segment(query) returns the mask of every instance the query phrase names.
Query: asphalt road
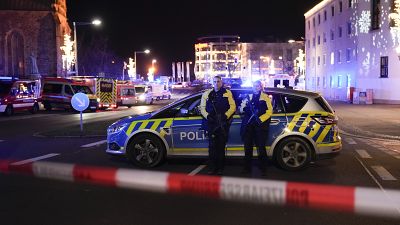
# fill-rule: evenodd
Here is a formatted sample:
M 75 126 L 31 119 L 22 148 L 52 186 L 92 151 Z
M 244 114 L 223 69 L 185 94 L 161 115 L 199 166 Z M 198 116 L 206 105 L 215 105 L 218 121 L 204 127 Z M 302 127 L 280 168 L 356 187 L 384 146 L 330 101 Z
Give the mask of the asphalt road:
M 330 212 L 242 203 L 180 195 L 166 195 L 85 184 L 72 183 L 34 178 L 20 175 L 8 174 L 0 174 L 0 214 L 2 224 L 267 224 L 398 224 L 398 221 L 388 219 Z M 0 117 L 0 159 L 9 159 L 15 162 L 40 157 L 47 161 L 122 168 L 138 169 L 123 158 L 112 157 L 104 153 L 106 143 L 101 143 L 105 138 L 105 128 L 119 118 L 134 114 L 139 114 L 159 108 L 161 104 L 150 106 L 140 106 L 94 113 L 84 113 L 84 128 L 93 128 L 93 132 L 86 131 L 82 137 L 65 137 L 65 134 L 75 134 L 79 126 L 79 114 L 72 114 L 64 111 L 42 112 L 36 115 L 20 114 L 10 118 Z M 245 178 L 306 182 L 325 184 L 368 187 L 400 190 L 400 177 L 399 154 L 390 147 L 395 141 L 389 141 L 355 137 L 343 135 L 343 152 L 337 158 L 315 162 L 307 169 L 297 172 L 286 172 L 269 163 L 267 177 L 260 177 L 257 171 Z M 205 174 L 206 158 L 171 158 L 153 171 L 177 172 L 187 174 L 199 170 L 198 174 Z M 245 177 L 239 173 L 243 164 L 240 158 L 229 158 L 223 176 L 234 177 Z M 380 173 L 382 167 L 395 179 L 388 179 Z M 99 144 L 88 147 L 84 146 L 101 141 Z

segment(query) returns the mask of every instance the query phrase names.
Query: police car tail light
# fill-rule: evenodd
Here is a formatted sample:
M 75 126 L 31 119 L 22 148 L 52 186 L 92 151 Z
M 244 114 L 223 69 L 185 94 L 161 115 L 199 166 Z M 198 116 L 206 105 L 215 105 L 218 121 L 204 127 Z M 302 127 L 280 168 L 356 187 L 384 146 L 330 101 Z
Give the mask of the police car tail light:
M 337 117 L 333 116 L 312 116 L 312 120 L 313 119 L 318 123 L 322 125 L 330 125 L 337 124 L 338 120 Z

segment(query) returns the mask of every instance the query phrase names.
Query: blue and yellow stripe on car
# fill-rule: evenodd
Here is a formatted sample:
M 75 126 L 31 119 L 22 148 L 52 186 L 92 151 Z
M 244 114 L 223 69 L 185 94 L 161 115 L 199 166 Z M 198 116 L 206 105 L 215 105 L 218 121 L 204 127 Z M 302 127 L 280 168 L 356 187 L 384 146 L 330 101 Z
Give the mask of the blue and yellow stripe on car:
M 333 126 L 331 125 L 321 125 L 311 118 L 311 116 L 326 116 L 329 114 L 325 112 L 301 112 L 303 113 L 288 114 L 288 123 L 287 127 L 290 132 L 298 132 L 303 133 L 307 135 L 311 138 L 317 143 L 328 142 L 332 142 L 326 139 Z M 333 140 L 337 139 L 337 135 L 336 130 L 333 134 L 334 137 Z
M 173 119 L 152 119 L 154 120 L 149 120 L 133 121 L 129 126 L 126 132 L 126 135 L 129 136 L 134 132 L 138 130 L 148 129 L 153 130 L 157 132 L 159 132 L 162 137 L 165 135 L 165 131 L 161 128 L 170 127 L 172 124 Z

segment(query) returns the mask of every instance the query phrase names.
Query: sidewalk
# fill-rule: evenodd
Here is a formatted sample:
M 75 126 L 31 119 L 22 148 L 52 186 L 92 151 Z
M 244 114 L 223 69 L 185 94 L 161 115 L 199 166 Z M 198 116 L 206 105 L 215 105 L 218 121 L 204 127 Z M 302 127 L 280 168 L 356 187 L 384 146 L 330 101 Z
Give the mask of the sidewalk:
M 344 131 L 351 134 L 356 135 L 378 138 L 400 140 L 400 105 L 372 104 L 374 105 L 357 105 L 336 101 L 329 101 L 339 119 L 339 128 Z

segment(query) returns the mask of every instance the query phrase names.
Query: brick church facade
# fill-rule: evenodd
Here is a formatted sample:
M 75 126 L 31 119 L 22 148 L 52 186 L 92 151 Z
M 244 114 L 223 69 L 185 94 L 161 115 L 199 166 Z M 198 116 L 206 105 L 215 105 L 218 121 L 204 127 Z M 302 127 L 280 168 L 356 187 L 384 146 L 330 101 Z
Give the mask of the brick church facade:
M 66 0 L 0 0 L 0 77 L 5 76 L 21 78 L 34 78 L 50 76 L 55 76 L 62 73 L 62 53 L 60 48 L 63 43 L 64 34 L 70 34 L 71 30 L 67 22 L 66 8 Z

